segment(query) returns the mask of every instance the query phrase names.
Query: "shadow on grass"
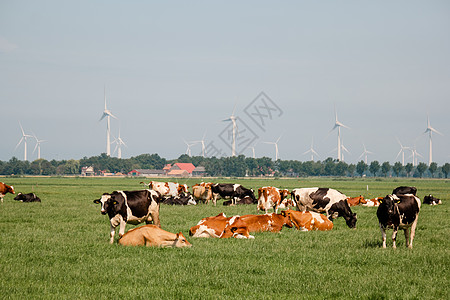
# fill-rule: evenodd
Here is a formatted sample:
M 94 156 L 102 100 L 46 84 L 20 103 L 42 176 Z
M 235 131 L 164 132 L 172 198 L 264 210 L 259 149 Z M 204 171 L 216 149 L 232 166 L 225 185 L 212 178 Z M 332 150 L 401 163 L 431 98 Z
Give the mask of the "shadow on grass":
M 369 239 L 371 240 L 367 239 L 362 243 L 363 248 L 382 248 L 382 244 L 381 240 L 375 241 L 377 240 Z

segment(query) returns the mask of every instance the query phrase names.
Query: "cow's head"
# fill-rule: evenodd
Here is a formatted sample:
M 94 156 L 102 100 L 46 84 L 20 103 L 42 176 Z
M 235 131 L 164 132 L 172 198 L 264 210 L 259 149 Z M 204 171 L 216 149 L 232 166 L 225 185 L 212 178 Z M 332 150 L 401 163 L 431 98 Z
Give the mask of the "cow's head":
M 15 194 L 14 187 L 12 186 L 6 186 L 6 190 L 8 190 L 5 192 L 8 192 L 12 194 Z
M 247 224 L 243 221 L 241 219 L 239 216 L 233 216 L 227 223 L 224 230 L 220 236 L 220 238 L 229 238 L 231 237 L 243 239 L 253 239 L 254 237 L 249 234 L 249 232 Z
M 283 216 L 283 222 L 284 222 L 283 226 L 285 226 L 289 228 L 292 228 L 294 225 L 292 221 L 292 217 L 291 216 L 292 210 L 288 209 L 287 210 L 281 211 L 280 215 Z
M 111 206 L 111 195 L 113 194 L 105 193 L 104 193 L 100 199 L 95 199 L 93 202 L 97 204 L 101 204 L 101 214 L 105 215 L 107 213 Z
M 393 195 L 388 195 L 382 199 L 379 200 L 380 204 L 379 209 L 384 210 L 388 215 L 390 219 L 395 213 L 395 205 L 401 202 L 401 201 L 395 194 Z
M 113 192 L 112 194 L 104 193 L 100 199 L 97 199 L 93 201 L 93 202 L 97 204 L 100 203 L 101 205 L 101 214 L 105 215 L 106 214 L 108 213 L 110 215 L 115 215 L 119 212 L 121 208 L 121 204 L 123 204 L 124 203 L 123 198 L 121 194 L 117 192 Z
M 14 196 L 14 200 L 21 201 L 23 201 L 25 198 L 23 194 L 19 192 L 15 198 Z
M 344 217 L 347 225 L 350 228 L 356 228 L 357 216 L 357 214 L 355 213 L 351 213 L 351 215 L 349 216 Z
M 192 245 L 192 244 L 188 242 L 181 232 L 180 232 L 176 234 L 176 238 L 174 242 L 173 247 L 181 248 L 182 247 L 191 247 Z
M 287 197 L 288 197 L 290 193 L 289 194 L 289 190 L 285 189 L 281 190 L 280 191 L 280 195 L 282 200 Z

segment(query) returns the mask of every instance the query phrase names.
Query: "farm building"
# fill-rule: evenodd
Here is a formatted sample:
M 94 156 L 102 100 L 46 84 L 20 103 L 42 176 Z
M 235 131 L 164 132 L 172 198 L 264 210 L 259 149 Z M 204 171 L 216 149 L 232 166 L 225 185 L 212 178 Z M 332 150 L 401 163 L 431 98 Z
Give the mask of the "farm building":
M 156 177 L 165 175 L 163 170 L 151 169 L 135 169 L 129 172 L 128 171 L 128 176 L 133 176 L 152 177 Z

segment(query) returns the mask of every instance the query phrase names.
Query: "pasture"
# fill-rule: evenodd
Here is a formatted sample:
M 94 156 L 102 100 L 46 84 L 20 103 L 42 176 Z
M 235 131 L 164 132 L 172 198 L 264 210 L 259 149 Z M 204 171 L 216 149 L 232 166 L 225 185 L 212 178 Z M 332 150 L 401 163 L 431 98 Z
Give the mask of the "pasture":
M 335 188 L 349 196 L 363 195 L 368 198 L 384 196 L 400 185 L 417 186 L 419 199 L 430 193 L 443 200 L 443 205 L 436 206 L 422 205 L 413 249 L 406 249 L 403 232 L 399 231 L 396 250 L 390 248 L 393 244 L 388 237 L 388 249 L 382 249 L 375 207 L 351 207 L 358 215 L 357 230 L 349 229 L 342 218 L 336 220 L 332 232 L 302 232 L 286 228 L 280 233 L 255 233 L 255 240 L 223 239 L 196 239 L 189 237 L 188 230 L 202 218 L 223 212 L 227 215 L 256 213 L 256 205 L 224 207 L 221 199 L 216 207 L 209 205 L 188 206 L 184 207 L 161 205 L 160 214 L 162 228 L 175 233 L 181 231 L 193 245 L 190 249 L 167 249 L 110 245 L 108 217 L 100 214 L 100 207 L 92 202 L 105 192 L 142 189 L 141 178 L 0 178 L 3 182 L 14 185 L 16 192 L 34 192 L 42 199 L 42 203 L 21 203 L 13 200 L 13 195 L 7 194 L 0 210 L 0 298 L 17 299 L 117 299 L 121 298 L 160 299 L 408 299 L 449 299 L 450 235 L 449 205 L 450 201 L 450 180 L 314 178 L 286 179 L 208 179 L 208 181 L 240 183 L 255 190 L 260 187 L 271 185 L 288 189 L 317 186 Z M 180 180 L 190 186 L 202 179 Z M 127 224 L 127 230 L 135 227 Z

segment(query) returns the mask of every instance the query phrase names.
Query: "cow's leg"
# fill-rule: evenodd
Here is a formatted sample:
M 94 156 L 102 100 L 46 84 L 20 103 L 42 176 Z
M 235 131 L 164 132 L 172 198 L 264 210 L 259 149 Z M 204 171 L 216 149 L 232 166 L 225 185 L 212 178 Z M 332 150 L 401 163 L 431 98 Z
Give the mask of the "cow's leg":
M 393 230 L 392 239 L 393 244 L 393 248 L 396 249 L 396 239 L 398 231 L 398 227 L 394 226 Z
M 382 247 L 385 248 L 386 248 L 386 233 L 385 229 L 380 222 L 380 229 L 382 237 Z
M 114 240 L 115 232 L 115 225 L 114 227 L 111 223 L 110 230 L 110 244 L 113 244 Z
M 124 234 L 125 233 L 126 221 L 122 218 L 121 217 L 119 228 L 119 238 L 121 238 Z
M 404 229 L 405 241 L 406 247 L 409 247 L 410 243 L 410 227 L 408 227 Z
M 413 247 L 413 240 L 415 236 L 415 230 L 417 225 L 418 217 L 417 215 L 416 218 L 412 225 L 410 231 L 411 229 L 410 236 L 410 242 L 408 247 L 412 249 Z

